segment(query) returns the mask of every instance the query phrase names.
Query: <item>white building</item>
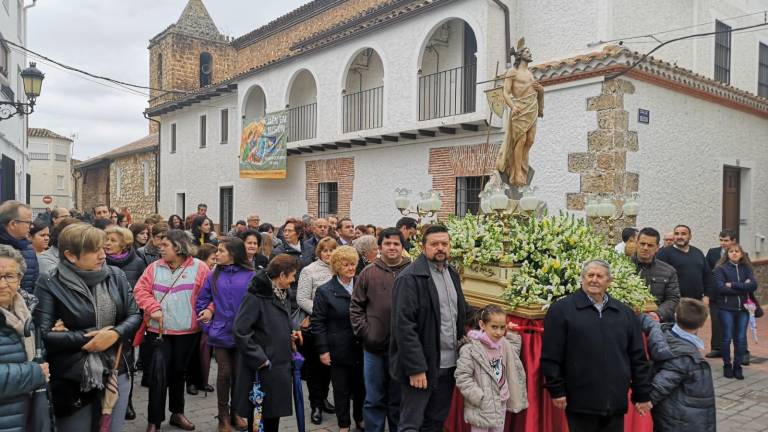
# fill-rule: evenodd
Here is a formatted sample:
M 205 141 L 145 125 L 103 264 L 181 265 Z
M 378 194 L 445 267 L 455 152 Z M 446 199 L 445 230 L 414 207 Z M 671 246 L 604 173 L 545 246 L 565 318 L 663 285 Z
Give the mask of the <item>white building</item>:
M 180 77 L 170 77 L 169 52 L 160 57 L 159 49 L 194 50 L 201 83 L 214 83 L 171 101 L 155 96 L 147 113 L 161 121 L 160 170 L 160 213 L 190 213 L 200 201 L 225 225 L 250 211 L 258 211 L 264 221 L 280 222 L 287 215 L 348 213 L 356 223 L 393 224 L 399 215 L 393 204 L 395 187 L 443 192 L 441 215 L 477 211 L 479 187 L 494 167 L 497 146 L 504 134 L 498 117 L 488 123 L 490 112 L 483 93 L 494 84 L 484 82 L 506 69 L 505 6 L 508 11 L 510 45 L 523 35 L 536 63 L 535 73 L 545 88 L 545 117 L 539 120 L 537 139 L 530 156 L 539 196 L 547 201 L 550 211 L 566 210 L 582 214 L 585 200 L 598 193 L 624 194 L 639 191 L 641 208 L 636 224 L 670 231 L 676 222 L 692 225 L 695 244 L 712 245 L 723 226 L 738 229 L 746 249 L 764 257 L 768 248 L 760 239 L 768 235 L 768 104 L 768 27 L 687 40 L 666 46 L 617 81 L 606 78 L 624 69 L 653 47 L 648 38 L 628 39 L 621 49 L 614 39 L 673 30 L 656 36 L 661 39 L 762 23 L 760 1 L 735 1 L 683 3 L 591 0 L 538 2 L 470 0 L 315 1 L 240 38 L 231 41 L 218 33 L 199 0 L 191 0 L 179 21 L 150 42 L 151 82 L 164 82 L 164 88 L 191 91 Z M 240 179 L 238 173 L 240 120 L 287 108 L 291 111 L 288 172 L 286 180 Z M 172 32 L 186 33 L 196 44 L 170 43 L 167 39 Z
M 29 171 L 31 177 L 30 194 L 30 202 L 36 214 L 48 208 L 64 207 L 68 209 L 74 207 L 72 197 L 72 149 L 73 143 L 72 139 L 60 135 L 47 129 L 35 128 L 28 128 L 29 146 L 29 156 L 30 160 Z M 44 203 L 44 197 L 49 197 L 53 200 L 49 203 Z
M 30 181 L 28 174 L 29 163 L 26 150 L 27 128 L 27 118 L 23 115 L 17 115 L 10 118 L 0 120 L 0 153 L 2 154 L 0 164 L 0 201 L 15 199 L 25 202 L 29 200 L 28 185 Z M 0 102 L 26 102 L 21 72 L 27 67 L 27 57 L 23 51 L 8 44 L 0 42 Z M 24 0 L 3 0 L 0 9 L 0 37 L 22 46 L 26 46 L 26 10 L 35 4 L 25 5 Z M 0 105 L 0 117 L 14 111 L 9 105 Z

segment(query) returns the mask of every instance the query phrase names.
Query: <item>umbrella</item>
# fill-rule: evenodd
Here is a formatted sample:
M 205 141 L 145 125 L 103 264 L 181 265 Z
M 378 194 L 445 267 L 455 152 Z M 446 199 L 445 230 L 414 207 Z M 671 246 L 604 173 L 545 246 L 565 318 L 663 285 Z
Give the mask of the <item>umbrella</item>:
M 161 322 L 159 334 L 152 344 L 152 355 L 149 367 L 145 371 L 149 378 L 149 382 L 148 419 L 148 423 L 161 424 L 165 419 L 165 402 L 167 391 L 166 362 L 162 346 L 163 330 Z
M 27 430 L 35 432 L 42 432 L 47 431 L 56 432 L 55 415 L 52 403 L 49 396 L 50 391 L 47 383 L 37 389 L 33 393 L 30 408 L 29 423 L 27 426 Z M 45 363 L 44 359 L 41 332 L 36 328 L 34 329 L 35 343 L 35 358 L 32 360 L 40 364 Z M 30 329 L 25 329 L 25 333 L 32 330 Z
M 118 384 L 118 370 L 123 347 L 123 343 L 120 341 L 116 355 L 112 370 L 110 370 L 102 401 L 102 415 L 99 424 L 99 432 L 109 432 L 111 423 L 113 409 L 116 404 L 119 397 Z
M 303 390 L 301 380 L 301 368 L 305 360 L 303 356 L 298 352 L 294 352 L 292 356 L 293 370 L 293 379 L 294 389 L 293 394 L 296 413 L 297 428 L 299 432 L 305 432 L 304 401 Z
M 749 328 L 751 329 L 754 341 L 758 344 L 757 330 L 755 312 L 757 307 L 755 303 L 750 299 L 748 299 L 744 306 L 747 311 L 748 311 L 749 315 Z
M 252 389 L 249 393 L 249 400 L 254 406 L 254 413 L 248 419 L 248 431 L 254 431 L 263 432 L 262 413 L 262 404 L 265 395 L 261 388 L 259 373 L 257 370 L 254 377 Z M 254 424 L 258 424 L 258 428 L 254 429 Z

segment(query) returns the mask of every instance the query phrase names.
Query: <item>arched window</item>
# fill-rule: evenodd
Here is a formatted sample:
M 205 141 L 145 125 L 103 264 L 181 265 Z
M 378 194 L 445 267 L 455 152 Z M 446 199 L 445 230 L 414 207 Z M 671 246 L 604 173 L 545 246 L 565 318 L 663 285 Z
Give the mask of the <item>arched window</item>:
M 213 72 L 213 65 L 212 56 L 210 53 L 204 52 L 200 54 L 200 68 L 199 72 L 200 80 L 200 87 L 204 87 L 211 84 L 212 80 Z
M 162 53 L 159 53 L 157 57 L 157 88 L 162 90 L 163 86 L 163 57 Z

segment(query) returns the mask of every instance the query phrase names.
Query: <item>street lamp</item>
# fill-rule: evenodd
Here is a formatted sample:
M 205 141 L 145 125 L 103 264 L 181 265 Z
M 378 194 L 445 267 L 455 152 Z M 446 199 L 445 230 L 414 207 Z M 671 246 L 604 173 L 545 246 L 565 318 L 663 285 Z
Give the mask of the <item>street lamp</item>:
M 30 62 L 30 66 L 20 73 L 23 81 L 24 91 L 29 103 L 23 103 L 19 101 L 13 102 L 0 101 L 0 121 L 8 119 L 16 115 L 28 115 L 34 112 L 34 108 L 36 99 L 40 95 L 41 91 L 42 82 L 45 76 L 36 66 L 36 62 Z
M 418 193 L 419 200 L 416 204 L 415 210 L 411 209 L 411 204 L 409 196 L 411 191 L 404 188 L 395 189 L 396 196 L 395 200 L 395 205 L 400 213 L 404 216 L 412 214 L 416 214 L 419 218 L 436 216 L 442 205 L 441 193 L 430 189 L 426 192 Z
M 638 195 L 634 193 L 624 197 L 614 197 L 607 194 L 589 199 L 585 207 L 586 216 L 595 226 L 606 225 L 609 243 L 613 245 L 616 239 L 615 222 L 625 217 L 635 217 L 639 214 L 640 205 L 637 201 Z M 618 200 L 623 198 L 623 204 L 620 209 L 614 202 L 614 198 Z

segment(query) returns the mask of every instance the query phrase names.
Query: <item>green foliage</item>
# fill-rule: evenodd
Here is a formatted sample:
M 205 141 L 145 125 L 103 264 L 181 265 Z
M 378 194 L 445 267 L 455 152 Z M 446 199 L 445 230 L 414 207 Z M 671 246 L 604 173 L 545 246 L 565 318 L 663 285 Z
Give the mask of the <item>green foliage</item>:
M 488 266 L 518 264 L 519 271 L 513 272 L 502 298 L 512 306 L 541 306 L 544 310 L 556 299 L 580 289 L 580 275 L 582 263 L 594 259 L 602 259 L 610 263 L 614 280 L 609 290 L 610 295 L 634 308 L 640 308 L 653 298 L 631 261 L 604 244 L 604 239 L 582 220 L 569 215 L 545 216 L 539 219 L 501 214 L 492 214 L 479 216 L 451 217 L 446 224 L 451 237 L 451 261 L 457 267 L 478 270 Z M 411 252 L 417 255 L 421 252 L 416 249 Z

